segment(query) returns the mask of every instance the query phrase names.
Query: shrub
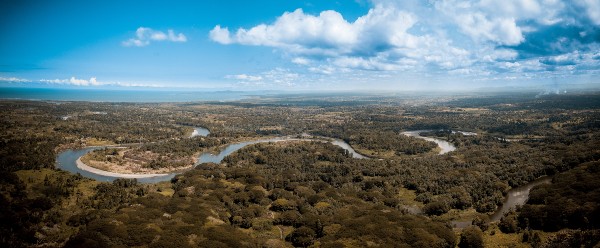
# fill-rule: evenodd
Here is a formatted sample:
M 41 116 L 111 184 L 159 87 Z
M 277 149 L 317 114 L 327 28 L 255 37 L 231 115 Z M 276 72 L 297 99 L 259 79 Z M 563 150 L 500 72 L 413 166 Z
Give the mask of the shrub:
M 475 226 L 471 226 L 466 228 L 462 231 L 460 238 L 460 241 L 458 245 L 458 247 L 463 248 L 477 248 L 484 247 L 483 236 L 483 232 L 479 229 L 480 228 Z
M 449 205 L 445 202 L 441 201 L 437 201 L 435 202 L 431 202 L 425 205 L 424 210 L 424 212 L 428 215 L 434 215 L 438 216 L 447 213 L 450 209 Z

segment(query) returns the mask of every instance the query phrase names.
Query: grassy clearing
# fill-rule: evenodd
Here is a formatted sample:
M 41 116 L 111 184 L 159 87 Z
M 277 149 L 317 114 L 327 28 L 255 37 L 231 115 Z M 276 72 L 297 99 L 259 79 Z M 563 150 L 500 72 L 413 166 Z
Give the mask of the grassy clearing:
M 474 208 L 470 208 L 464 210 L 452 209 L 447 213 L 439 216 L 433 217 L 436 219 L 442 221 L 467 221 L 469 222 L 473 220 L 477 214 L 478 214 Z
M 419 213 L 421 212 L 424 206 L 423 202 L 416 201 L 416 194 L 414 190 L 409 190 L 405 188 L 401 188 L 399 189 L 398 198 L 401 200 L 401 204 L 405 206 L 403 207 L 410 212 L 414 214 Z
M 52 180 L 69 172 L 59 171 L 51 169 L 41 169 L 39 170 L 25 170 L 17 171 L 16 173 L 19 178 L 26 183 L 26 189 L 30 198 L 42 196 L 43 190 L 39 190 L 44 186 L 44 182 L 46 178 Z M 62 201 L 62 208 L 74 207 L 78 204 L 78 200 L 87 198 L 91 196 L 95 193 L 95 188 L 99 182 L 91 179 L 83 178 L 74 189 L 72 195 Z
M 515 233 L 507 234 L 500 231 L 496 224 L 492 224 L 489 229 L 484 233 L 484 238 L 483 236 L 485 247 L 499 248 L 500 247 L 528 248 L 532 247 L 531 244 L 522 242 L 523 237 L 523 233 Z M 534 232 L 538 233 L 541 239 L 541 243 L 544 243 L 548 238 L 557 234 L 559 232 L 547 232 L 536 230 Z
M 410 205 L 415 205 L 419 207 L 423 207 L 425 205 L 421 202 L 419 202 L 415 200 L 416 198 L 416 194 L 415 190 L 411 190 L 404 188 L 400 188 L 399 191 L 398 195 L 399 199 L 401 199 L 403 203 Z
M 172 185 L 170 182 L 157 182 L 159 183 L 150 184 L 148 185 L 150 193 L 151 192 L 156 192 L 164 196 L 169 197 L 173 196 L 174 192 Z
M 496 225 L 492 225 L 484 234 L 483 238 L 485 247 L 498 248 L 502 247 L 523 248 L 530 248 L 530 245 L 522 242 L 522 234 L 513 233 L 511 234 L 506 234 L 501 232 Z

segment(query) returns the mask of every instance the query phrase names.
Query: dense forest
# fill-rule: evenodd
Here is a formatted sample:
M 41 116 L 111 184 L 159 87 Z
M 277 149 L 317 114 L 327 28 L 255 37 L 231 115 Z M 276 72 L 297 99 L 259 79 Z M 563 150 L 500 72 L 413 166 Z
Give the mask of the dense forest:
M 571 170 L 554 176 L 551 183 L 538 186 L 533 189 L 526 204 L 504 217 L 499 224 L 502 231 L 513 233 L 522 233 L 523 239 L 534 246 L 565 247 L 593 247 L 600 242 L 600 161 L 586 162 Z M 541 232 L 558 232 L 546 244 L 542 244 L 539 236 Z
M 522 227 L 548 231 L 557 231 L 565 228 L 576 229 L 600 229 L 600 163 L 596 161 L 585 163 L 570 171 L 555 176 L 551 184 L 540 186 L 532 190 L 528 201 L 519 212 L 519 222 Z
M 600 95 L 588 93 L 539 97 L 529 94 L 459 96 L 431 99 L 361 96 L 341 98 L 286 96 L 235 102 L 156 104 L 19 101 L 1 101 L 0 166 L 0 245 L 8 247 L 48 246 L 89 247 L 137 246 L 148 247 L 199 246 L 210 247 L 361 247 L 370 246 L 399 247 L 473 247 L 503 245 L 558 247 L 565 244 L 577 244 L 592 247 L 600 241 L 598 182 L 600 151 Z M 227 144 L 261 138 L 306 134 L 342 139 L 371 159 L 355 159 L 342 149 L 329 143 L 305 141 L 291 141 L 250 145 L 226 157 L 221 164 L 203 163 L 167 182 L 148 184 L 122 178 L 113 182 L 100 182 L 54 168 L 57 154 L 67 149 L 98 145 L 127 146 L 126 152 L 116 148 L 101 149 L 88 155 L 98 160 L 137 161 L 150 170 L 180 166 L 179 162 L 207 151 L 217 151 Z M 553 176 L 552 183 L 534 188 L 527 204 L 509 213 L 497 224 L 485 220 L 502 202 L 509 189 L 525 184 L 545 175 Z M 435 130 L 426 134 L 450 141 L 458 149 L 443 155 L 436 154 L 436 143 L 402 135 L 403 130 Z M 210 129 L 210 136 L 189 138 L 192 125 Z M 452 228 L 455 220 L 474 224 L 466 228 Z M 465 135 L 451 130 L 474 132 L 478 135 Z

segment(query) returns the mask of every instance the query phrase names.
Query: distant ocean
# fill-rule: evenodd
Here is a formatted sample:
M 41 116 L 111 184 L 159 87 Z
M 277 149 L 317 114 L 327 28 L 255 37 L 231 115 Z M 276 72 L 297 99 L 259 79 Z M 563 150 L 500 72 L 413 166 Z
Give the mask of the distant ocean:
M 0 99 L 42 100 L 71 101 L 113 102 L 182 102 L 205 101 L 231 101 L 245 98 L 252 93 L 239 91 L 216 91 L 212 92 L 206 91 L 183 90 L 139 89 L 84 89 L 62 88 L 35 88 L 13 87 L 0 87 Z

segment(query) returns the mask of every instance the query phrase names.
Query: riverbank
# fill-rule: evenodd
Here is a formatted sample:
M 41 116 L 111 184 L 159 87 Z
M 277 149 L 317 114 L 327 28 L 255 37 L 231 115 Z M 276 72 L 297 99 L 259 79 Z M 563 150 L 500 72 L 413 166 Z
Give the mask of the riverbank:
M 369 157 L 361 154 L 356 151 L 348 144 L 342 140 L 325 137 L 302 134 L 297 136 L 272 137 L 235 143 L 209 150 L 194 156 L 194 162 L 192 166 L 181 168 L 163 173 L 151 173 L 147 174 L 127 173 L 108 171 L 92 167 L 80 160 L 84 155 L 77 157 L 76 164 L 77 169 L 102 176 L 118 178 L 142 178 L 163 177 L 191 169 L 197 164 L 207 162 L 220 163 L 224 157 L 242 148 L 247 145 L 268 142 L 295 141 L 314 141 L 330 143 L 346 150 L 351 154 L 353 158 L 362 159 L 369 159 Z M 420 136 L 419 133 L 426 130 L 406 131 L 401 134 L 432 141 L 438 144 L 439 154 L 444 154 L 457 148 L 448 142 L 438 139 Z M 208 130 L 204 128 L 195 128 L 198 129 Z
M 507 193 L 502 205 L 498 208 L 494 214 L 489 217 L 491 222 L 498 221 L 508 212 L 512 209 L 516 208 L 516 206 L 521 206 L 525 204 L 529 198 L 529 194 L 532 188 L 538 185 L 551 183 L 552 179 L 550 176 L 544 176 L 521 186 L 514 188 L 510 189 Z
M 170 174 L 127 174 L 111 172 L 98 169 L 87 165 L 81 161 L 81 157 L 79 157 L 76 161 L 77 166 L 79 169 L 87 171 L 96 174 L 104 176 L 112 177 L 125 178 L 146 178 L 157 177 L 166 176 Z
M 368 159 L 369 158 L 358 153 L 348 144 L 341 140 L 324 137 L 303 135 L 299 137 L 297 136 L 275 137 L 265 138 L 230 144 L 223 147 L 219 147 L 217 151 L 212 149 L 208 151 L 201 152 L 199 156 L 195 154 L 194 165 L 185 169 L 179 168 L 176 170 L 163 173 L 138 174 L 134 173 L 123 173 L 107 171 L 89 166 L 81 160 L 82 157 L 93 150 L 95 148 L 91 147 L 73 150 L 68 150 L 62 153 L 57 156 L 59 168 L 63 168 L 74 173 L 79 173 L 84 174 L 88 177 L 95 179 L 99 179 L 103 181 L 107 179 L 112 180 L 119 178 L 153 178 L 152 182 L 170 180 L 174 175 L 193 168 L 196 164 L 209 162 L 216 163 L 220 163 L 224 157 L 248 145 L 260 143 L 288 141 L 306 141 L 327 142 L 340 147 L 346 150 L 355 158 L 361 159 L 362 158 Z
M 102 149 L 94 150 L 87 153 L 80 157 L 81 162 L 90 167 L 105 171 L 121 174 L 168 174 L 180 171 L 185 171 L 190 169 L 197 163 L 198 157 L 201 152 L 200 150 L 192 155 L 185 157 L 180 157 L 169 161 L 169 166 L 157 166 L 160 168 L 152 168 L 150 160 L 159 160 L 162 155 L 146 151 L 139 152 L 141 151 L 134 149 L 127 149 L 127 147 L 112 147 L 110 148 L 120 149 L 117 154 L 106 155 L 106 152 Z M 92 155 L 97 152 L 100 152 L 101 154 Z M 129 156 L 125 154 L 129 152 Z M 98 158 L 99 156 L 103 158 Z
M 434 138 L 421 136 L 420 133 L 429 131 L 431 130 L 418 130 L 414 131 L 407 131 L 400 133 L 403 135 L 410 136 L 408 137 L 413 137 L 426 140 L 426 141 L 430 141 L 436 143 L 438 146 L 439 150 L 438 154 L 441 155 L 445 154 L 452 151 L 456 150 L 456 147 L 450 143 L 446 141 Z

